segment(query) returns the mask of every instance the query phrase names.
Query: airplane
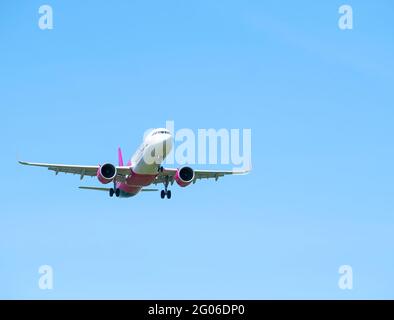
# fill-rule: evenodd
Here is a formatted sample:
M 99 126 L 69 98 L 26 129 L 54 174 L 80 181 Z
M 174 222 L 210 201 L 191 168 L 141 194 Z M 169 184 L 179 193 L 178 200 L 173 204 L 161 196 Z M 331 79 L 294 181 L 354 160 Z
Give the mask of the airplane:
M 122 151 L 118 147 L 118 166 L 108 163 L 101 165 L 86 166 L 82 165 L 71 165 L 27 162 L 23 161 L 19 161 L 20 164 L 30 166 L 45 167 L 49 170 L 55 171 L 56 175 L 60 172 L 80 175 L 81 180 L 86 176 L 97 177 L 98 181 L 103 184 L 113 183 L 113 187 L 109 188 L 105 187 L 81 186 L 78 188 L 89 190 L 104 191 L 108 192 L 110 197 L 117 196 L 115 197 L 128 198 L 137 195 L 140 191 L 144 192 L 149 191 L 158 191 L 159 189 L 144 188 L 152 184 L 154 185 L 163 184 L 164 186 L 160 193 L 161 199 L 171 199 L 171 190 L 168 189 L 169 184 L 173 185 L 174 181 L 181 187 L 185 187 L 193 183 L 200 179 L 213 179 L 218 180 L 218 178 L 226 175 L 243 174 L 249 173 L 250 169 L 237 171 L 227 171 L 195 170 L 188 166 L 183 166 L 179 168 L 164 168 L 161 164 L 172 149 L 172 135 L 166 128 L 157 128 L 148 133 L 141 145 L 126 165 L 124 165 Z M 147 155 L 151 156 L 156 160 L 147 162 Z

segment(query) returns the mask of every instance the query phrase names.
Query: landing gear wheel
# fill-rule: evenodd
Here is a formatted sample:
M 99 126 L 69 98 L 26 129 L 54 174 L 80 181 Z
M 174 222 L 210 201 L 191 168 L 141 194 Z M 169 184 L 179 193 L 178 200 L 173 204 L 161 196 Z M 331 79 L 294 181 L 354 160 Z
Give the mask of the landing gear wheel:
M 164 190 L 161 191 L 161 198 L 163 199 L 167 196 L 168 199 L 172 198 L 171 197 L 171 192 L 172 191 L 168 190 L 169 180 L 169 176 L 165 176 L 164 185 Z M 160 167 L 161 170 L 163 170 L 163 167 Z
M 114 190 L 112 187 L 109 191 L 110 198 L 111 196 L 112 198 L 114 194 Z
M 120 195 L 120 190 L 118 187 L 115 192 L 116 197 L 119 197 Z

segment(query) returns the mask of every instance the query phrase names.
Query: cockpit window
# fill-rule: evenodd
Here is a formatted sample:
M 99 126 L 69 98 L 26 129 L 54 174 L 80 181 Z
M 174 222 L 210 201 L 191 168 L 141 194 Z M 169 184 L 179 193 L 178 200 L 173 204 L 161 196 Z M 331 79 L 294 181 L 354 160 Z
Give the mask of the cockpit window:
M 161 130 L 162 131 L 157 131 L 152 134 L 152 135 L 161 134 L 169 134 L 169 131 Z

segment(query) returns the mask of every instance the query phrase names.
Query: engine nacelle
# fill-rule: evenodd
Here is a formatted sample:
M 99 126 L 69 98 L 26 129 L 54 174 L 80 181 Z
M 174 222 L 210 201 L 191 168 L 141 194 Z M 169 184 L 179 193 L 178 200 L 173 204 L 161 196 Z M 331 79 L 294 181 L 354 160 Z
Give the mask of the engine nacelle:
M 193 182 L 195 175 L 194 170 L 191 168 L 186 166 L 179 169 L 177 171 L 174 178 L 178 185 L 182 187 L 185 187 L 189 185 L 189 184 Z
M 107 184 L 113 181 L 115 178 L 117 174 L 117 171 L 115 166 L 109 163 L 106 163 L 98 168 L 97 173 L 97 177 L 99 181 L 103 184 Z

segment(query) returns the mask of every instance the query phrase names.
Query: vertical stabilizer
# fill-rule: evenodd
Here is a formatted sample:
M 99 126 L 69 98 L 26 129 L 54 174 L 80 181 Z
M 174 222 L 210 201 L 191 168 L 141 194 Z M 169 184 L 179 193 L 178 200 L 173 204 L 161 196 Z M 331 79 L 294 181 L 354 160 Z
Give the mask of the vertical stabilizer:
M 118 149 L 118 160 L 119 166 L 123 166 L 124 165 L 123 162 L 122 152 L 120 146 Z

